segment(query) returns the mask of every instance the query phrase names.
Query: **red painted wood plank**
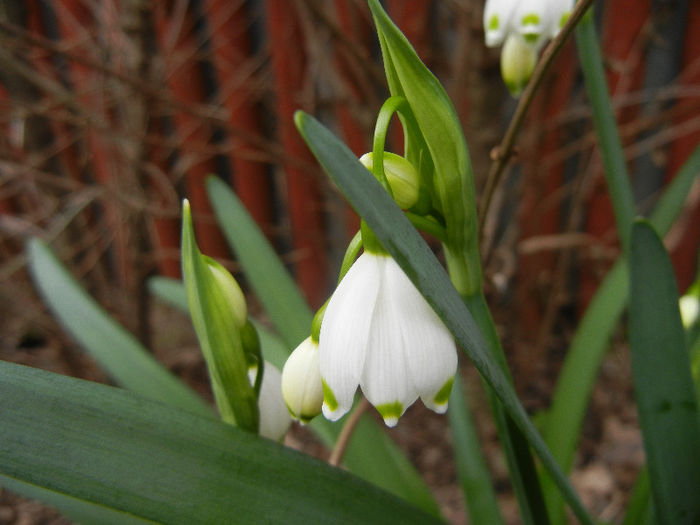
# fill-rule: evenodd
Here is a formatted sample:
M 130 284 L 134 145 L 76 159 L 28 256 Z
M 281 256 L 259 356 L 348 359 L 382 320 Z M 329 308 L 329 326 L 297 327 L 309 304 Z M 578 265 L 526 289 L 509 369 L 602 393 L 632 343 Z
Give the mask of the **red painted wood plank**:
M 299 163 L 307 162 L 311 166 L 316 164 L 293 124 L 293 113 L 303 107 L 302 91 L 307 74 L 306 61 L 303 53 L 302 36 L 293 2 L 281 0 L 267 0 L 266 5 L 266 20 L 276 94 L 276 112 L 278 119 L 278 133 L 287 156 L 284 168 L 286 176 L 289 220 L 291 225 L 293 246 L 298 255 L 295 266 L 297 279 L 307 298 L 314 307 L 320 306 L 328 292 L 326 256 L 323 235 L 322 203 L 319 182 L 310 170 L 301 168 Z

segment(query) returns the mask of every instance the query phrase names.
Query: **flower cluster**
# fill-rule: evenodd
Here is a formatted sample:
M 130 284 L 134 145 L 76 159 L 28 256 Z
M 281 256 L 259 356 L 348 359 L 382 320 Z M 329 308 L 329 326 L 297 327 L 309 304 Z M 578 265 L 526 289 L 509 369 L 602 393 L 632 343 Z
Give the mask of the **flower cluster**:
M 486 45 L 490 47 L 503 46 L 501 57 L 501 70 L 504 81 L 510 92 L 515 96 L 521 93 L 533 72 L 539 50 L 548 39 L 556 36 L 568 18 L 573 8 L 574 0 L 487 0 L 484 10 L 484 29 Z

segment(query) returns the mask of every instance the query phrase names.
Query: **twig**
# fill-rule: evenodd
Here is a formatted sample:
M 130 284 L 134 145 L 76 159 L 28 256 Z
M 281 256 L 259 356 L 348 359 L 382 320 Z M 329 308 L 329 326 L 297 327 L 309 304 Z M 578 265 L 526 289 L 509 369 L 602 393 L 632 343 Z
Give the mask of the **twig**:
M 507 165 L 512 156 L 516 138 L 521 128 L 528 110 L 540 84 L 551 65 L 578 22 L 592 4 L 593 0 L 579 0 L 566 23 L 560 32 L 549 44 L 545 49 L 533 72 L 532 76 L 520 99 L 514 115 L 501 143 L 495 150 L 495 157 L 488 174 L 479 212 L 479 229 L 480 245 L 483 240 L 484 227 L 495 190 L 498 186 Z M 485 250 L 483 258 L 487 259 Z
M 369 405 L 368 401 L 364 397 L 357 407 L 351 414 L 342 429 L 339 435 L 335 445 L 328 460 L 328 463 L 333 466 L 338 466 L 341 460 L 349 442 L 349 440 L 361 416 L 365 412 Z

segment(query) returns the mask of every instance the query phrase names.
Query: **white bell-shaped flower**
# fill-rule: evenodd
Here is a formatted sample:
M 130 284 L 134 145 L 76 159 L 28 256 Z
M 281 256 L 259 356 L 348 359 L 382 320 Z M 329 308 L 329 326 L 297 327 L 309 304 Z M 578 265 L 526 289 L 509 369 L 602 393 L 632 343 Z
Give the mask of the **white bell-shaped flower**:
M 516 5 L 514 9 L 513 22 L 513 26 L 516 32 L 520 34 L 527 42 L 537 47 L 539 47 L 549 35 L 552 24 L 552 19 L 554 15 L 551 3 L 551 0 L 520 0 Z
M 328 303 L 320 330 L 319 350 L 320 366 L 324 395 L 323 412 L 326 419 L 337 420 L 350 410 L 358 384 L 367 398 L 377 409 L 388 426 L 394 426 L 407 407 L 420 396 L 426 406 L 439 413 L 445 413 L 457 364 L 456 346 L 452 337 L 442 322 L 391 256 L 365 251 L 352 266 L 341 282 Z
M 282 373 L 282 394 L 288 410 L 292 417 L 302 423 L 307 423 L 321 412 L 323 397 L 322 383 L 319 368 L 319 356 L 318 343 L 313 341 L 312 337 L 308 337 L 294 350 L 285 363 Z

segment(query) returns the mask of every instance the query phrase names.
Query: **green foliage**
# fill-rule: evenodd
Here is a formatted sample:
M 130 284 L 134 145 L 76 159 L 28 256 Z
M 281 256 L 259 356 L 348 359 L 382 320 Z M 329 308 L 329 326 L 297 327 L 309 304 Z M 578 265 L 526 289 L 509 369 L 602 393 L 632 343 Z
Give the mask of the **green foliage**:
M 171 524 L 214 523 L 381 523 L 393 522 L 422 524 L 435 523 L 436 519 L 413 506 L 338 469 L 227 424 L 181 411 L 122 390 L 0 361 L 0 444 L 0 473 L 8 478 L 24 481 L 76 500 L 100 505 L 142 519 Z
M 650 484 L 658 524 L 695 524 L 700 522 L 700 499 L 697 494 L 700 483 L 700 421 L 698 417 L 697 396 L 690 372 L 690 364 L 678 303 L 679 299 L 671 262 L 661 240 L 649 223 L 642 220 L 635 222 L 632 230 L 630 256 L 630 297 L 629 332 L 635 392 L 649 470 Z

